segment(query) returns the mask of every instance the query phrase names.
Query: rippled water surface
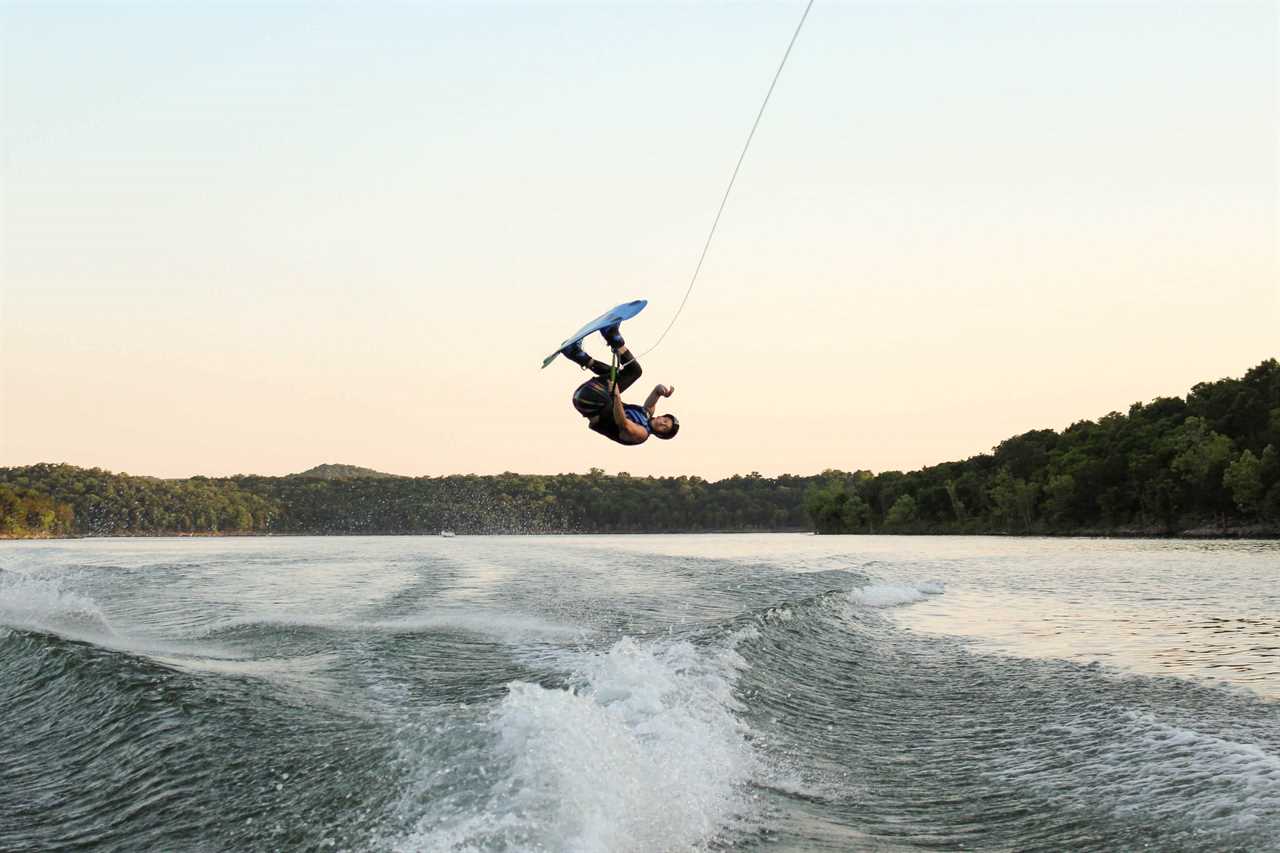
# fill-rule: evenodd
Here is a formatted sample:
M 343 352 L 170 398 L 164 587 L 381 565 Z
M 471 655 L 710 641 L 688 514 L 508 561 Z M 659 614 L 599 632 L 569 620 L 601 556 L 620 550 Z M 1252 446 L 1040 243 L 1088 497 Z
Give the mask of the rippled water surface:
M 0 543 L 0 850 L 450 850 L 645 851 L 680 850 L 1280 850 L 1280 543 L 755 536 L 189 539 Z

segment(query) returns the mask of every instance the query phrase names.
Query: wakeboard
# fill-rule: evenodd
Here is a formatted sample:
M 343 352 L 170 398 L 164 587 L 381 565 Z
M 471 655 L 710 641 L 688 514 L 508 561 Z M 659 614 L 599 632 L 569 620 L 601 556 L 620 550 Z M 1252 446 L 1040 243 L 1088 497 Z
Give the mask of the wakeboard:
M 590 334 L 636 316 L 648 304 L 646 299 L 638 299 L 615 307 L 586 324 L 563 342 L 557 350 L 544 359 L 541 367 L 546 368 L 565 348 L 581 341 Z

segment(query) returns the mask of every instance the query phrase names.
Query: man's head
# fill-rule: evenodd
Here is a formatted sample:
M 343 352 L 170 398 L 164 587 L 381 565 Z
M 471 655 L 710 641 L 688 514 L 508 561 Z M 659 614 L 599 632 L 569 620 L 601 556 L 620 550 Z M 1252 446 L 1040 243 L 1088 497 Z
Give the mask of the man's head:
M 655 415 L 650 421 L 651 431 L 654 436 L 663 439 L 670 439 L 676 436 L 679 429 L 679 423 L 676 417 L 670 414 Z

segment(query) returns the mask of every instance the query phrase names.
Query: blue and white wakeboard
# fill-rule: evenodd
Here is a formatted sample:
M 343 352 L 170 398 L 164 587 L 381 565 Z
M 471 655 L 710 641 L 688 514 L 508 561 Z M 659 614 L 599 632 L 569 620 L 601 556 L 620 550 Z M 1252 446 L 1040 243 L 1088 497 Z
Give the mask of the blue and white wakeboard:
M 557 350 L 543 360 L 542 367 L 548 366 L 563 350 L 572 345 L 580 342 L 588 335 L 636 316 L 648 304 L 646 299 L 638 299 L 615 307 L 586 324 L 563 342 Z

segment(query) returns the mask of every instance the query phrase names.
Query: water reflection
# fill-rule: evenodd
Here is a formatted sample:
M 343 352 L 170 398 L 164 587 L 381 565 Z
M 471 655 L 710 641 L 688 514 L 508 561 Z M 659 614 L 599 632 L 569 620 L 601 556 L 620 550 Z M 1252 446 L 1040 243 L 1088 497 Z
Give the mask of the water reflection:
M 1121 603 L 1094 596 L 1033 594 L 968 587 L 952 583 L 945 594 L 893 614 L 900 625 L 913 630 L 973 638 L 983 649 L 1027 657 L 1049 657 L 1102 663 L 1149 674 L 1227 681 L 1246 685 L 1264 695 L 1280 698 L 1280 617 L 1211 615 L 1194 612 L 1213 603 L 1193 598 L 1141 596 L 1138 603 Z

